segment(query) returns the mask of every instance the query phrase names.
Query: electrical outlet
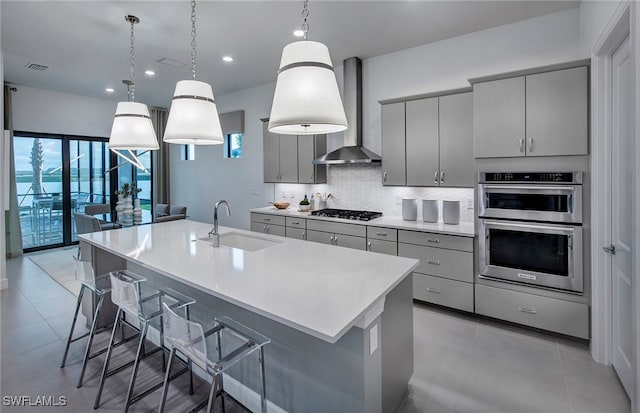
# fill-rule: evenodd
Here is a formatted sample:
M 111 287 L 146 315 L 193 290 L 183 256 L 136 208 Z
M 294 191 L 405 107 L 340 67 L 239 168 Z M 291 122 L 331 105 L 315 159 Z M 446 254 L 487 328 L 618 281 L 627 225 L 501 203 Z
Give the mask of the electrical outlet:
M 466 201 L 466 208 L 469 209 L 473 209 L 474 207 L 473 200 L 472 198 L 468 198 Z

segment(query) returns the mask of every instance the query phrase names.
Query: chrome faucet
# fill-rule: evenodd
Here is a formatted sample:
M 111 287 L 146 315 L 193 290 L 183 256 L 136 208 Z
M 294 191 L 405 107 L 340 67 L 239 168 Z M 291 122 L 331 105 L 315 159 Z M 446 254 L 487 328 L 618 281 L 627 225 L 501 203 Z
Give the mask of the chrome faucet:
M 223 204 L 226 208 L 227 214 L 229 216 L 231 215 L 230 211 L 229 206 L 226 200 L 220 200 L 215 204 L 214 209 L 214 226 L 212 230 L 208 234 L 212 241 L 212 247 L 219 247 L 220 243 L 218 231 L 218 207 Z

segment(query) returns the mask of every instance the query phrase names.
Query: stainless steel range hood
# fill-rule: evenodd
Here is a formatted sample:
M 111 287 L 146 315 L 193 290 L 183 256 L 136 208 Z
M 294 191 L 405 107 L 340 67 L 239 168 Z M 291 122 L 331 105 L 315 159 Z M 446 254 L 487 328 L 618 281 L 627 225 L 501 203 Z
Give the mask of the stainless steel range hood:
M 344 72 L 344 107 L 349 127 L 344 133 L 344 146 L 325 155 L 313 161 L 314 164 L 336 164 L 359 163 L 377 163 L 381 162 L 380 156 L 367 149 L 362 146 L 363 137 L 362 136 L 362 61 L 357 57 L 354 57 L 344 60 L 343 68 Z

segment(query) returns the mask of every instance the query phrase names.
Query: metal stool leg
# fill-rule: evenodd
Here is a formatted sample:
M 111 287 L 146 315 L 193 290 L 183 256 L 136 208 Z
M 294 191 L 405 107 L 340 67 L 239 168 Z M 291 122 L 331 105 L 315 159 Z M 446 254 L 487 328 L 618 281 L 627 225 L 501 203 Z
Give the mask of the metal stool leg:
M 258 355 L 259 364 L 260 384 L 261 408 L 261 413 L 267 413 L 266 395 L 265 374 L 264 351 L 263 347 L 260 348 Z
M 99 294 L 99 300 L 97 304 L 92 323 L 88 341 L 83 359 L 83 363 L 79 379 L 77 386 L 78 388 L 82 387 L 84 375 L 86 370 L 86 366 L 88 361 L 90 357 L 90 352 L 96 329 L 100 310 L 104 301 L 104 294 Z
M 133 369 L 127 393 L 124 410 L 123 409 L 124 413 L 127 413 L 130 405 L 133 394 L 135 382 L 139 366 L 143 353 L 143 349 L 144 343 L 148 329 L 149 323 L 144 320 L 140 333 L 140 339 L 134 362 Z
M 166 372 L 163 386 L 162 391 L 161 402 L 159 408 L 158 413 L 164 413 L 165 404 L 169 386 L 170 378 L 171 365 L 175 356 L 176 351 L 175 347 L 172 347 L 169 358 L 168 363 L 166 367 Z
M 111 355 L 115 339 L 115 336 L 122 312 L 121 308 L 118 308 L 115 319 L 105 359 L 99 385 L 98 390 L 94 404 L 93 408 L 96 409 L 99 407 L 102 393 L 107 373 Z
M 73 334 L 78 315 L 82 300 L 83 295 L 86 288 L 84 284 L 81 284 L 81 289 L 79 294 L 72 324 L 70 330 L 63 357 L 61 364 L 61 368 L 65 367 L 66 360 L 72 339 Z
M 222 360 L 221 330 L 218 330 L 216 333 L 217 346 L 218 352 L 218 360 Z M 218 376 L 219 376 L 219 385 L 221 391 L 223 388 L 223 377 L 221 372 Z M 225 409 L 224 396 L 225 395 L 221 394 L 222 404 L 222 413 L 226 413 Z
M 213 382 L 211 388 L 207 410 L 207 412 L 212 413 L 213 413 L 215 404 L 215 402 L 220 384 L 221 373 L 219 374 L 215 374 L 213 378 Z M 224 398 L 222 401 L 222 405 L 224 406 Z

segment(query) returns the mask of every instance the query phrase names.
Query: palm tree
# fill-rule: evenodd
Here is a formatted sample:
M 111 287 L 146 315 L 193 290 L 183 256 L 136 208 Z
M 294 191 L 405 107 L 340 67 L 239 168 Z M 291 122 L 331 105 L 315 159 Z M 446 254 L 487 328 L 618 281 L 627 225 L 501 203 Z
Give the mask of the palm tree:
M 35 138 L 33 144 L 30 157 L 33 173 L 32 184 L 31 188 L 33 193 L 35 197 L 40 197 L 44 193 L 42 182 L 42 171 L 44 156 L 43 148 L 39 138 Z

